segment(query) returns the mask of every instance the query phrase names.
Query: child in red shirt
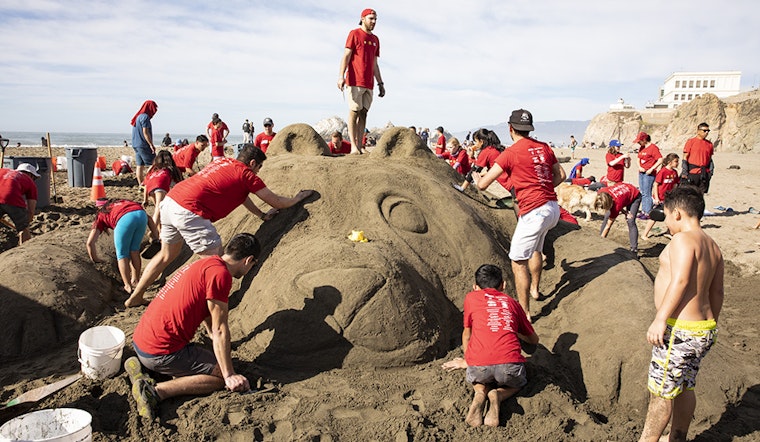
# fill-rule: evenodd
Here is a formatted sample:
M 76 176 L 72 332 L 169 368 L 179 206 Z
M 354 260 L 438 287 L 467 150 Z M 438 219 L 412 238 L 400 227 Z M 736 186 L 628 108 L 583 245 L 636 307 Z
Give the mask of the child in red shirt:
M 655 206 L 652 213 L 658 210 L 661 211 L 663 202 L 666 194 L 668 192 L 680 184 L 680 178 L 677 171 L 679 160 L 679 156 L 674 153 L 670 153 L 665 158 L 663 162 L 664 166 L 657 174 L 653 185 L 652 196 Z M 649 239 L 649 234 L 656 221 L 651 215 L 647 222 L 641 238 L 645 240 Z M 663 212 L 662 217 L 665 217 Z
M 505 287 L 501 269 L 494 265 L 486 264 L 479 267 L 475 274 L 474 290 L 466 295 L 464 303 L 464 329 L 462 335 L 462 346 L 464 350 L 464 360 L 455 360 L 443 365 L 444 369 L 467 368 L 466 379 L 473 385 L 474 397 L 465 421 L 474 428 L 483 424 L 490 426 L 498 426 L 500 403 L 518 392 L 527 382 L 525 366 L 526 359 L 521 352 L 521 339 L 534 346 L 540 341 L 525 312 L 518 302 L 502 292 Z M 487 398 L 489 407 L 484 420 L 483 413 Z
M 168 150 L 160 150 L 156 156 L 152 165 L 147 172 L 144 182 L 143 206 L 147 205 L 152 197 L 155 203 L 154 212 L 152 216 L 153 221 L 160 230 L 160 214 L 159 205 L 172 186 L 183 179 L 182 174 L 177 167 L 171 154 Z

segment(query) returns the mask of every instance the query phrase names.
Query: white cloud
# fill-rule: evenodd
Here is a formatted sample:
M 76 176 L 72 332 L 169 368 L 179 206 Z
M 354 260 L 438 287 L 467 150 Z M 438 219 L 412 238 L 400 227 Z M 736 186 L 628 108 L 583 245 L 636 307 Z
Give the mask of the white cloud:
M 155 132 L 202 132 L 212 112 L 218 112 L 235 131 L 245 117 L 257 124 L 270 115 L 279 127 L 292 122 L 312 123 L 335 114 L 345 118 L 347 106 L 336 87 L 339 61 L 347 32 L 357 26 L 361 6 L 339 0 L 282 2 L 149 2 L 141 0 L 120 3 L 87 1 L 52 2 L 31 0 L 5 3 L 0 9 L 4 21 L 0 44 L 4 49 L 0 64 L 1 130 L 128 132 L 128 121 L 145 99 L 155 99 L 160 107 L 153 124 Z M 620 96 L 639 107 L 656 96 L 659 85 L 670 73 L 680 70 L 742 70 L 744 87 L 757 86 L 760 63 L 753 55 L 760 49 L 760 34 L 749 31 L 760 7 L 750 0 L 741 0 L 719 5 L 681 0 L 622 2 L 544 0 L 540 2 L 471 1 L 405 2 L 390 0 L 373 5 L 378 9 L 377 34 L 382 42 L 380 64 L 388 95 L 375 101 L 369 116 L 370 127 L 390 122 L 403 125 L 444 126 L 455 131 L 503 121 L 513 108 L 528 107 L 538 120 L 583 120 L 605 109 Z

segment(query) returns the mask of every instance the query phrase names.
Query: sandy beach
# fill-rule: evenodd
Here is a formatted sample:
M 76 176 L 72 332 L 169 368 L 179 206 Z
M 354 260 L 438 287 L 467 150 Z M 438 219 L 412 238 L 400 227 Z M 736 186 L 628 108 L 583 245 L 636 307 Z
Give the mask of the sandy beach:
M 335 158 L 304 154 L 305 148 L 275 148 L 261 171 L 262 179 L 276 192 L 291 195 L 302 189 L 316 189 L 319 195 L 263 224 L 239 209 L 216 225 L 224 240 L 240 230 L 256 233 L 264 247 L 264 255 L 251 274 L 236 282 L 231 299 L 230 325 L 233 338 L 233 361 L 239 373 L 277 387 L 272 393 L 246 394 L 219 392 L 199 398 L 179 397 L 161 403 L 159 416 L 151 423 L 138 418 L 125 372 L 103 382 L 84 379 L 36 403 L 0 411 L 0 424 L 24 412 L 55 407 L 80 407 L 93 415 L 93 440 L 147 440 L 471 441 L 480 440 L 633 441 L 641 432 L 647 405 L 646 376 L 650 350 L 644 335 L 653 316 L 652 281 L 658 269 L 658 256 L 667 242 L 664 224 L 652 239 L 640 242 L 638 260 L 629 254 L 626 223 L 617 221 L 608 239 L 599 238 L 601 214 L 575 228 L 563 222 L 550 235 L 542 288 L 545 298 L 530 307 L 541 342 L 527 364 L 529 385 L 502 405 L 499 428 L 469 428 L 463 421 L 473 393 L 462 371 L 447 373 L 440 368 L 442 362 L 461 355 L 461 306 L 478 265 L 489 261 L 509 269 L 506 252 L 515 221 L 512 211 L 490 208 L 450 187 L 461 178 L 440 160 L 428 155 L 417 155 L 405 135 L 379 141 L 380 150 L 390 142 L 389 153 Z M 78 372 L 77 339 L 82 331 L 95 325 L 116 325 L 130 337 L 145 308 L 124 309 L 111 237 L 100 238 L 98 246 L 107 263 L 91 264 L 83 247 L 95 212 L 88 188 L 69 188 L 66 172 L 55 172 L 56 192 L 64 201 L 42 209 L 32 225 L 33 241 L 12 249 L 16 233 L 0 225 L 0 289 L 5 302 L 1 316 L 8 330 L 0 346 L 0 401 L 7 401 L 23 392 Z M 717 344 L 705 360 L 697 384 L 698 404 L 689 440 L 751 441 L 760 438 L 760 372 L 757 368 L 760 339 L 755 317 L 760 271 L 760 230 L 752 229 L 760 217 L 747 212 L 751 206 L 760 209 L 760 155 L 718 152 L 715 157 L 716 170 L 706 202 L 705 230 L 718 241 L 726 261 L 726 295 Z M 139 198 L 134 175 L 104 178 L 108 198 Z M 584 175 L 604 176 L 604 150 L 576 149 L 576 159 L 562 164 L 567 171 L 584 156 L 590 159 Z M 47 148 L 7 149 L 6 156 L 47 156 Z M 352 229 L 363 229 L 371 242 L 353 243 L 345 238 Z M 131 149 L 99 148 L 109 164 Z M 637 185 L 635 169 L 627 169 L 625 179 Z M 208 336 L 198 332 L 196 342 L 210 344 Z M 570 157 L 569 149 L 556 149 L 557 157 Z M 203 166 L 209 161 L 208 150 L 198 160 Z M 148 292 L 150 298 L 161 285 L 155 283 Z M 54 156 L 65 156 L 64 149 L 54 148 Z M 135 353 L 127 344 L 123 359 Z

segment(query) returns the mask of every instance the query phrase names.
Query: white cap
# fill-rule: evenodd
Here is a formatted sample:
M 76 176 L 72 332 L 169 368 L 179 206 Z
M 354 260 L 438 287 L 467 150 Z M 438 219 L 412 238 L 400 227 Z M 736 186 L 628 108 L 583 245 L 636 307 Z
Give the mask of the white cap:
M 22 163 L 17 166 L 16 170 L 18 171 L 27 172 L 33 175 L 39 179 L 40 175 L 35 167 L 28 163 Z

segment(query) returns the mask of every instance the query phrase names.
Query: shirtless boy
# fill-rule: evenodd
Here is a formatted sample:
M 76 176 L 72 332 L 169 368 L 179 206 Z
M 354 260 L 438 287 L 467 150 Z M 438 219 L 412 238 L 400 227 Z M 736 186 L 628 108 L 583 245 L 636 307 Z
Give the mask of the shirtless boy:
M 660 255 L 660 267 L 654 285 L 654 298 L 657 314 L 647 333 L 647 341 L 654 346 L 649 370 L 648 387 L 651 394 L 646 420 L 640 441 L 657 441 L 671 419 L 670 441 L 685 441 L 696 404 L 695 382 L 700 363 L 716 339 L 716 325 L 724 297 L 724 261 L 717 244 L 701 228 L 700 219 L 704 211 L 705 202 L 700 190 L 692 186 L 680 186 L 668 193 L 664 200 L 665 223 L 674 237 Z

